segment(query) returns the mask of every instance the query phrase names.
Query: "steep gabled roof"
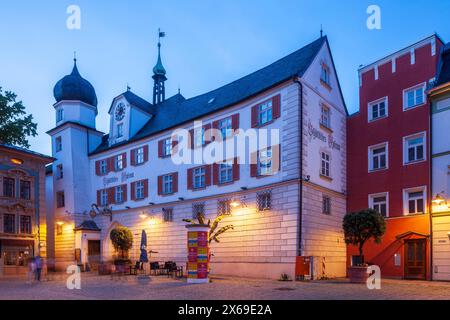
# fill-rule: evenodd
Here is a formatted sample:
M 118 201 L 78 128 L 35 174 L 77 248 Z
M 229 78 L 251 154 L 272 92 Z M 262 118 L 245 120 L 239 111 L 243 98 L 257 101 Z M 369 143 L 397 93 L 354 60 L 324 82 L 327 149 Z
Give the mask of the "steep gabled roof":
M 53 157 L 49 156 L 24 148 L 8 144 L 0 143 L 0 150 L 3 149 L 14 152 L 21 153 L 25 155 L 31 156 L 39 158 L 47 163 L 51 163 L 55 160 Z
M 327 36 L 318 39 L 302 48 L 264 68 L 219 88 L 204 94 L 188 99 L 186 99 L 179 94 L 172 97 L 160 104 L 152 106 L 152 113 L 154 116 L 138 133 L 127 141 L 112 146 L 108 146 L 107 138 L 92 154 L 97 153 L 156 134 L 206 115 L 236 104 L 284 82 L 296 76 L 302 77 L 313 61 L 325 42 L 327 42 Z
M 135 94 L 131 91 L 129 90 L 114 98 L 111 104 L 109 111 L 110 113 L 116 99 L 123 96 L 130 104 L 138 108 L 147 113 L 152 114 L 153 114 L 153 105 L 149 102 Z

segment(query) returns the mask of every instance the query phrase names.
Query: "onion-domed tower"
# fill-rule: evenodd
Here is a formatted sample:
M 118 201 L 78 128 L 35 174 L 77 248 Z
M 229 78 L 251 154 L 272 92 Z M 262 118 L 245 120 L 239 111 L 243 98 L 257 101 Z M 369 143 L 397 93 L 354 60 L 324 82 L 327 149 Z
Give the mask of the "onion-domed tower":
M 94 88 L 91 83 L 82 77 L 78 71 L 76 58 L 74 60 L 74 65 L 71 73 L 57 82 L 53 91 L 56 102 L 54 106 L 56 113 L 56 126 L 48 132 L 52 141 L 52 156 L 56 159 L 53 164 L 53 212 L 48 214 L 53 215 L 56 225 L 48 226 L 49 238 L 54 237 L 54 254 L 56 266 L 59 270 L 75 262 L 66 258 L 73 256 L 73 248 L 76 244 L 76 234 L 72 231 L 86 219 L 86 212 L 89 212 L 90 204 L 96 202 L 92 197 L 91 186 L 92 188 L 91 177 L 96 170 L 89 159 L 89 153 L 95 150 L 101 142 L 103 133 L 96 130 L 97 98 Z

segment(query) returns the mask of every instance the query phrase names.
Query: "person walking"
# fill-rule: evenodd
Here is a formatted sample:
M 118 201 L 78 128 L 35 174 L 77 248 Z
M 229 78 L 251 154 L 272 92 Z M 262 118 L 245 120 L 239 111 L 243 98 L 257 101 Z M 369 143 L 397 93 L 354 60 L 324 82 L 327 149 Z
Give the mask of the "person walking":
M 37 281 L 41 281 L 41 276 L 43 261 L 39 254 L 35 259 L 36 269 L 36 279 Z
M 33 281 L 35 277 L 36 269 L 35 259 L 34 257 L 30 257 L 28 263 L 28 282 L 29 284 L 33 284 Z

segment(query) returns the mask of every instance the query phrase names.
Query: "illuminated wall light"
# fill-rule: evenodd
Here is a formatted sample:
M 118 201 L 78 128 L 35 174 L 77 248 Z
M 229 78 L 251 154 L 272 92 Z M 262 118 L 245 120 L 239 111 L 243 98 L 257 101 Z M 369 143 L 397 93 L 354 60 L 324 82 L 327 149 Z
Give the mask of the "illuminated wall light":
M 23 160 L 15 158 L 12 158 L 10 159 L 11 163 L 18 165 L 22 165 L 24 162 Z

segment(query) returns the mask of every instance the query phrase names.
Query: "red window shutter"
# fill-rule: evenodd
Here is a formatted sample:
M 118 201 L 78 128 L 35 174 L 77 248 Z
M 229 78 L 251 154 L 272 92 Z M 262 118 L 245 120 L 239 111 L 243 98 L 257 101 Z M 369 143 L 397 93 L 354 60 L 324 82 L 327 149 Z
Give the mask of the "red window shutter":
M 149 149 L 148 145 L 146 145 L 143 147 L 144 151 L 144 162 L 147 162 L 149 159 Z
M 193 169 L 188 169 L 187 172 L 187 189 L 189 190 L 193 190 Z
M 130 164 L 133 166 L 137 165 L 136 164 L 135 157 L 136 159 L 136 150 L 134 149 L 130 151 Z
M 212 128 L 211 124 L 208 124 L 204 126 L 205 136 L 205 144 L 207 144 L 211 142 L 211 126 Z
M 100 174 L 100 161 L 96 161 L 95 164 L 95 171 L 97 176 L 101 175 Z
M 162 193 L 162 176 L 158 176 L 158 182 L 157 180 L 158 188 L 158 195 L 161 195 Z
M 213 176 L 213 184 L 215 185 L 219 185 L 219 165 L 216 163 L 215 162 L 212 166 Z
M 136 182 L 132 182 L 130 186 L 131 186 L 131 200 L 134 201 L 136 200 Z
M 257 177 L 258 175 L 258 152 L 255 152 L 251 154 L 251 160 L 250 169 L 250 173 L 251 177 Z
M 108 203 L 110 204 L 114 204 L 115 202 L 115 188 L 113 187 L 114 188 L 110 188 L 107 190 L 108 198 Z
M 205 165 L 205 185 L 206 187 L 211 186 L 211 175 L 212 167 L 211 165 L 207 165 L 206 167 Z
M 163 150 L 163 146 L 164 140 L 160 140 L 159 142 L 158 140 L 158 156 L 159 158 L 163 158 L 164 157 Z
M 238 128 L 239 130 L 239 124 L 240 114 L 238 113 L 233 115 L 232 116 L 232 128 L 235 132 Z
M 107 169 L 107 173 L 114 171 L 114 158 L 110 158 L 112 157 L 106 159 Z
M 212 124 L 212 129 L 219 130 L 219 121 L 214 121 Z M 212 136 L 211 141 L 215 141 L 216 139 L 216 137 L 214 136 Z
M 280 117 L 281 113 L 280 104 L 281 106 L 281 97 L 282 96 L 278 95 L 272 98 L 272 105 L 273 119 L 276 119 Z
M 123 153 L 122 155 L 123 163 L 123 168 L 125 169 L 127 166 L 127 153 Z
M 178 172 L 174 173 L 173 174 L 173 193 L 177 193 L 178 191 Z
M 195 144 L 194 137 L 194 129 L 190 129 L 192 130 L 189 130 L 189 136 L 191 149 L 194 149 Z
M 281 171 L 281 163 L 282 159 L 281 154 L 281 145 L 279 144 L 275 146 L 274 145 L 273 155 L 276 157 L 278 152 L 278 168 L 275 167 L 276 171 L 274 172 L 278 172 Z
M 143 181 L 144 183 L 144 198 L 147 198 L 148 196 L 148 179 L 147 179 Z
M 236 158 L 234 159 L 233 168 L 233 181 L 236 181 L 240 179 L 240 166 L 238 162 L 238 158 Z
M 253 106 L 251 110 L 251 124 L 252 128 L 255 128 L 259 126 L 258 111 L 259 106 L 257 105 L 258 106 Z
M 97 205 L 100 206 L 101 206 L 101 190 L 97 190 Z
M 123 186 L 122 184 L 123 196 L 123 201 L 126 202 L 127 200 L 127 186 L 125 183 Z
M 172 154 L 178 153 L 177 152 L 178 140 L 173 139 L 172 142 Z

